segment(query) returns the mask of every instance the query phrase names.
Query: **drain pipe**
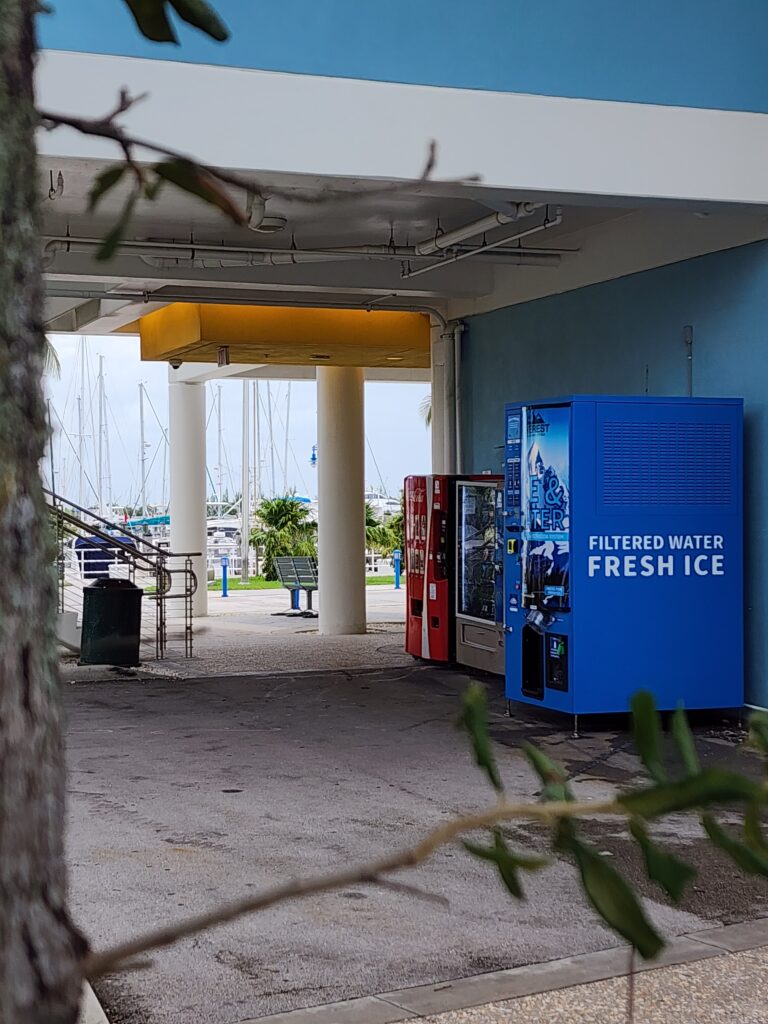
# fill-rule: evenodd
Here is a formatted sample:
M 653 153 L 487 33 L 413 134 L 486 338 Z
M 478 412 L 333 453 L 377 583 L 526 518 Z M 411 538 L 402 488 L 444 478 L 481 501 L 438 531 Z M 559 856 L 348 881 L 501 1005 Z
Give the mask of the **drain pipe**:
M 455 334 L 451 326 L 441 334 L 444 363 L 443 367 L 444 383 L 443 393 L 444 413 L 444 430 L 443 435 L 444 457 L 444 472 L 450 475 L 456 473 L 456 414 L 455 391 Z
M 443 350 L 444 412 L 444 473 L 455 474 L 459 471 L 459 424 L 458 407 L 457 350 L 463 325 L 457 322 L 452 322 L 442 331 L 440 338 Z
M 454 380 L 455 402 L 455 451 L 456 473 L 463 473 L 462 423 L 462 399 L 461 376 L 462 338 L 466 326 L 464 322 L 460 320 L 454 323 Z
M 687 369 L 687 394 L 689 398 L 693 396 L 693 325 L 686 325 L 683 329 L 683 339 L 686 347 Z

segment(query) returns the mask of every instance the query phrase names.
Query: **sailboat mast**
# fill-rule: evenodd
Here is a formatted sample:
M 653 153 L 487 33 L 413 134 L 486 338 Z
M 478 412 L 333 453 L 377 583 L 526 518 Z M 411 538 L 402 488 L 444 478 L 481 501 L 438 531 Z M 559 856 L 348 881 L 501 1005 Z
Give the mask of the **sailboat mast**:
M 271 389 L 271 381 L 267 380 L 267 387 L 268 421 L 268 430 L 270 450 L 271 472 L 271 493 L 274 498 L 276 493 L 275 476 L 275 461 L 274 442 Z
M 146 495 L 146 451 L 145 438 L 144 415 L 144 385 L 140 381 L 139 387 L 140 423 L 140 454 L 141 476 L 141 512 L 142 518 L 146 517 L 147 510 Z
M 85 386 L 85 338 L 81 336 L 80 341 L 80 393 L 77 400 L 78 412 L 78 453 L 79 475 L 78 504 L 84 508 L 85 498 L 84 441 L 84 411 L 83 406 Z
M 291 383 L 289 380 L 287 386 L 286 409 L 285 434 L 284 457 L 283 469 L 284 471 L 283 490 L 287 495 L 288 489 L 288 463 L 289 441 L 290 408 L 291 406 Z
M 224 515 L 224 468 L 223 443 L 221 429 L 221 384 L 216 384 L 216 435 L 218 448 L 217 449 L 216 463 L 217 473 L 216 494 L 219 504 L 219 515 Z
M 50 470 L 50 489 L 53 496 L 52 500 L 55 506 L 56 500 L 56 486 L 54 456 L 53 433 L 53 425 L 51 411 L 51 400 L 49 397 L 46 401 L 47 408 L 48 430 Z
M 262 489 L 261 482 L 260 411 L 259 379 L 256 379 L 253 383 L 253 417 L 254 421 L 253 425 L 254 461 L 254 503 L 261 501 Z
M 104 508 L 103 495 L 104 464 L 103 457 L 104 419 L 104 388 L 103 357 L 100 353 L 99 357 L 98 388 L 98 435 L 97 458 L 97 501 L 99 514 L 103 515 Z
M 242 380 L 242 441 L 241 494 L 241 581 L 247 581 L 249 577 L 250 514 L 250 459 L 249 444 L 250 438 L 249 415 L 249 380 Z

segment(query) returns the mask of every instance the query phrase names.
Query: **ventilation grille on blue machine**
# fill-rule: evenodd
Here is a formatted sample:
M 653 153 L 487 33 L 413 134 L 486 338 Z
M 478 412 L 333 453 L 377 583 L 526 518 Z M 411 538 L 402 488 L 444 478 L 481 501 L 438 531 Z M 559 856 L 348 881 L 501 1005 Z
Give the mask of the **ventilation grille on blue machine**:
M 732 426 L 728 423 L 678 421 L 646 422 L 607 421 L 602 423 L 602 504 L 606 507 L 621 508 L 631 506 L 705 506 L 721 507 L 730 505 L 733 499 L 732 462 Z

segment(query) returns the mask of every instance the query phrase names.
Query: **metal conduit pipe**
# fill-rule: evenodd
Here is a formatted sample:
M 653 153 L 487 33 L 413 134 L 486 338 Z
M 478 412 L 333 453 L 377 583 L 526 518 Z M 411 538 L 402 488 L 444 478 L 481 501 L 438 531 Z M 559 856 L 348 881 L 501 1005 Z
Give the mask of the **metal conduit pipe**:
M 415 245 L 415 251 L 418 256 L 433 255 L 441 251 L 452 247 L 468 238 L 475 237 L 500 226 L 515 222 L 534 213 L 546 204 L 525 202 L 513 204 L 509 214 L 497 212 L 459 228 L 437 235 L 431 239 L 425 240 Z
M 225 270 L 231 268 L 315 264 L 328 261 L 347 262 L 353 257 L 349 255 L 325 255 L 321 257 L 299 253 L 287 253 L 276 255 L 254 255 L 246 259 L 220 259 L 136 255 L 145 264 L 159 270 L 172 270 L 181 266 L 191 269 L 218 269 Z M 541 253 L 529 250 L 520 252 L 494 252 L 494 262 L 499 264 L 521 266 L 559 266 L 561 262 L 561 254 L 545 252 Z M 418 272 L 426 272 L 434 266 L 440 266 L 449 264 L 464 256 L 475 255 L 474 253 L 459 253 L 455 257 L 447 256 L 442 260 L 421 268 Z M 356 256 L 355 258 L 374 260 L 380 258 L 376 256 Z M 410 257 L 400 255 L 399 260 L 410 262 Z M 477 258 L 481 258 L 486 254 L 482 253 L 477 254 Z M 400 276 L 411 276 L 409 271 Z
M 192 244 L 185 242 L 128 239 L 120 242 L 118 249 L 138 256 L 146 262 L 153 259 L 222 261 L 226 265 L 235 266 L 278 265 L 353 259 L 411 260 L 434 259 L 444 255 L 447 259 L 450 254 L 444 248 L 434 256 L 418 253 L 414 246 L 367 245 L 336 248 L 289 250 L 257 246 L 234 246 L 210 244 Z M 58 252 L 91 252 L 101 247 L 102 239 L 83 236 L 47 236 L 43 251 L 43 269 L 49 268 Z M 528 252 L 518 249 L 509 255 L 499 250 L 494 255 L 495 260 L 502 262 L 510 255 L 517 259 Z M 557 250 L 530 250 L 533 258 L 558 254 Z M 465 251 L 476 251 L 471 247 L 451 246 L 451 253 L 459 254 Z
M 243 258 L 214 258 L 197 255 L 192 256 L 161 256 L 133 253 L 145 264 L 157 269 L 170 270 L 181 266 L 202 269 L 220 269 L 225 270 L 229 268 L 294 265 L 332 261 L 348 261 L 352 256 L 337 254 L 327 254 L 321 255 L 287 252 L 283 254 L 255 253 Z M 372 256 L 365 256 L 366 260 L 376 258 Z
M 523 231 L 519 231 L 496 241 L 484 244 L 431 263 L 413 270 L 406 270 L 400 275 L 404 279 L 410 279 L 468 258 L 476 258 L 514 241 L 560 225 L 563 219 L 561 208 L 557 208 L 556 215 L 552 218 Z M 558 266 L 561 258 L 558 254 L 540 254 L 535 256 L 530 253 L 523 255 L 516 265 Z M 514 252 L 509 250 L 505 262 L 514 262 Z
M 197 291 L 174 292 L 163 290 L 161 295 L 148 291 L 132 291 L 122 290 L 113 292 L 94 289 L 82 289 L 56 288 L 54 283 L 46 288 L 46 296 L 87 300 L 94 299 L 109 301 L 119 300 L 149 304 L 155 302 L 166 303 L 177 302 L 256 306 L 366 310 L 370 312 L 378 311 L 415 312 L 429 314 L 442 330 L 446 329 L 448 321 L 442 312 L 434 307 L 422 304 L 400 303 L 376 306 L 378 296 L 364 303 L 324 302 L 297 300 L 284 302 L 274 299 L 260 299 L 246 293 L 235 298 L 231 295 L 223 296 Z

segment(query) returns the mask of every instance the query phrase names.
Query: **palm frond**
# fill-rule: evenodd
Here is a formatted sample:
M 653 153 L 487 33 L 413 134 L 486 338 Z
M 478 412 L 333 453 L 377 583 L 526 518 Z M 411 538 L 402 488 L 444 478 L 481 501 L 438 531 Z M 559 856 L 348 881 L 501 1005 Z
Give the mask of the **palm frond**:
M 425 427 L 430 427 L 432 422 L 432 397 L 430 393 L 421 400 L 418 407 L 418 411 L 425 423 Z
M 61 371 L 61 366 L 57 351 L 46 336 L 43 357 L 43 370 L 44 374 L 52 377 L 59 378 Z

